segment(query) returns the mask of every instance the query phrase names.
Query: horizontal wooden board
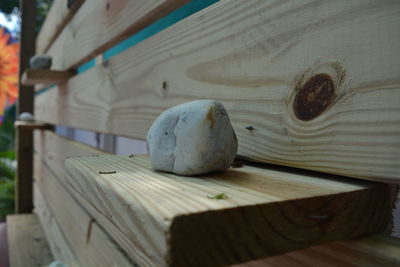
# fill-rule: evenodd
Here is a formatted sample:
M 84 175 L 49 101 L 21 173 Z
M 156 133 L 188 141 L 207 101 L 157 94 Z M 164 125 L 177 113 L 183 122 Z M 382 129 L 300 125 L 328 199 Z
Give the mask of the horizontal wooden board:
M 65 238 L 63 233 L 56 220 L 51 210 L 45 200 L 37 185 L 34 185 L 34 202 L 35 212 L 40 222 L 45 235 L 50 247 L 52 254 L 54 258 L 70 266 L 79 266 L 73 252 Z
M 33 122 L 27 121 L 16 120 L 14 123 L 14 127 L 19 128 L 25 129 L 29 129 L 33 130 L 34 129 L 49 130 L 53 128 L 53 125 L 47 124 L 48 123 L 43 123 L 32 121 Z
M 391 208 L 390 186 L 383 184 L 348 180 L 340 177 L 306 172 L 292 172 L 286 169 L 268 168 L 245 166 L 222 173 L 211 174 L 198 177 L 185 177 L 151 171 L 147 156 L 126 156 L 96 155 L 89 157 L 76 157 L 67 159 L 65 163 L 67 183 L 94 218 L 110 233 L 120 232 L 115 238 L 132 258 L 141 265 L 150 266 L 218 266 L 255 259 L 330 241 L 358 236 L 384 229 L 390 220 Z
M 76 67 L 99 54 L 137 32 L 181 6 L 189 1 L 187 0 L 130 0 L 118 1 L 96 0 L 86 0 L 72 19 L 64 28 L 62 32 L 46 53 L 52 56 L 54 69 L 65 70 Z
M 35 169 L 35 176 L 39 188 L 43 193 L 45 200 L 49 205 L 53 213 L 74 253 L 79 264 L 83 266 L 133 266 L 130 262 L 119 248 L 99 226 L 73 198 L 67 192 L 47 166 L 43 165 L 38 168 L 36 164 Z
M 37 69 L 27 69 L 23 74 L 21 78 L 21 82 L 23 85 L 50 84 L 56 84 L 62 82 L 75 75 L 75 71 L 59 71 L 55 70 Z
M 78 0 L 70 1 L 74 3 L 69 9 L 66 0 L 54 0 L 51 7 L 41 28 L 36 41 L 36 54 L 42 54 L 46 52 L 49 47 L 54 41 L 67 23 L 68 23 L 85 0 Z
M 34 175 L 36 183 L 45 200 L 48 205 L 72 249 L 79 264 L 83 266 L 132 266 L 131 262 L 126 257 L 120 249 L 104 230 L 87 213 L 67 191 L 61 181 L 64 174 L 63 162 L 67 156 L 98 153 L 98 150 L 73 142 L 49 132 L 35 132 L 35 139 L 36 149 Z
M 7 234 L 9 255 L 10 267 L 42 266 L 50 264 L 53 260 L 46 238 L 41 228 L 40 223 L 36 215 L 32 214 L 23 214 L 19 215 L 11 215 L 7 216 Z
M 313 247 L 302 250 L 296 251 L 273 257 L 268 258 L 258 261 L 249 262 L 244 264 L 235 265 L 232 267 L 258 267 L 281 266 L 354 266 L 363 267 L 368 266 L 372 267 L 391 266 L 400 266 L 400 240 L 395 238 L 390 238 L 380 235 L 373 235 L 345 242 L 337 242 Z
M 178 23 L 94 68 L 70 79 L 68 83 L 37 97 L 35 112 L 39 119 L 57 124 L 143 139 L 154 119 L 166 108 L 194 99 L 207 98 L 220 100 L 227 108 L 239 140 L 239 154 L 248 159 L 367 179 L 398 183 L 400 179 L 400 108 L 400 56 L 400 1 L 329 1 L 323 2 L 303 0 L 299 1 L 270 1 L 258 2 L 248 1 L 239 5 L 234 1 L 222 1 Z M 310 103 L 327 109 L 314 119 L 305 121 L 296 117 L 294 107 L 304 110 L 298 116 L 306 120 L 312 110 L 295 99 L 315 99 L 312 94 L 305 98 L 312 83 L 324 85 L 327 99 Z
M 88 155 L 99 154 L 101 151 L 96 150 L 91 147 L 74 142 L 48 131 L 41 132 L 37 131 L 35 133 L 35 141 L 37 153 L 41 153 L 46 161 L 51 163 L 51 168 L 59 173 L 63 173 L 63 163 L 67 156 Z M 376 262 L 376 258 L 381 259 L 381 256 L 368 257 L 365 255 L 374 255 L 380 251 L 377 247 L 382 248 L 376 240 L 378 238 L 373 237 L 361 239 L 356 245 L 355 241 L 342 241 L 338 247 L 335 242 L 334 244 L 321 245 L 312 249 L 313 251 L 323 249 L 328 249 L 330 254 L 334 253 L 343 259 L 346 250 L 352 254 L 347 258 L 349 262 L 357 263 L 372 262 Z M 287 262 L 292 263 L 292 255 L 297 255 L 297 251 L 291 253 L 256 261 L 249 262 L 246 266 L 264 266 L 267 264 L 275 263 L 277 262 L 282 264 Z M 294 256 L 302 261 L 307 260 L 305 261 L 320 263 L 320 253 L 315 253 L 315 256 L 301 250 L 299 254 L 307 256 Z M 386 260 L 379 260 L 378 263 L 383 263 L 387 262 L 387 256 L 385 256 Z M 364 250 L 359 253 L 361 245 L 363 243 Z M 385 247 L 384 251 L 393 251 Z M 326 262 L 330 259 L 325 257 Z M 372 253 L 371 248 L 376 252 Z M 370 244 L 369 246 L 365 244 Z

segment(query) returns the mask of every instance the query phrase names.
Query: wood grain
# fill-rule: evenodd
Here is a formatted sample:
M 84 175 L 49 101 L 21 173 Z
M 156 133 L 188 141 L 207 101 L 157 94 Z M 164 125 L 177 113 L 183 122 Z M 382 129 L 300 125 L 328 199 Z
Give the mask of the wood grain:
M 132 266 L 131 262 L 126 257 L 121 251 L 119 247 L 98 224 L 65 189 L 63 183 L 61 182 L 63 173 L 63 161 L 59 158 L 67 156 L 61 153 L 57 156 L 46 150 L 42 150 L 40 144 L 38 144 L 35 157 L 35 180 L 41 193 L 53 214 L 61 229 L 66 239 L 74 253 L 79 264 L 83 266 Z M 64 147 L 71 147 L 63 152 L 67 153 L 75 148 L 75 156 L 79 151 L 79 146 L 74 146 L 74 142 L 72 142 L 60 137 L 64 142 Z M 45 133 L 43 132 L 36 134 L 36 140 L 41 139 L 44 145 L 48 139 L 44 140 L 39 137 Z M 98 150 L 87 148 L 86 155 Z M 50 145 L 52 152 L 59 147 Z M 49 135 L 56 136 L 54 133 Z
M 256 267 L 279 266 L 356 266 L 363 267 L 398 266 L 400 263 L 400 240 L 395 238 L 386 237 L 381 235 L 374 235 L 344 242 L 336 242 L 287 253 L 285 254 L 260 260 L 232 266 L 233 267 Z
M 99 223 L 110 233 L 121 232 L 115 238 L 132 258 L 141 265 L 150 266 L 219 266 L 273 255 L 325 242 L 358 236 L 384 229 L 390 219 L 391 213 L 390 186 L 377 183 L 349 181 L 341 177 L 269 168 L 247 166 L 222 173 L 211 174 L 200 177 L 185 177 L 151 171 L 147 156 L 123 156 L 99 155 L 97 156 L 70 158 L 66 160 L 65 167 L 68 174 L 66 178 L 73 193 Z M 220 193 L 227 194 L 227 199 L 219 200 L 214 197 Z M 125 238 L 121 240 L 121 233 Z
M 69 126 L 136 138 L 143 139 L 154 119 L 166 108 L 194 99 L 208 98 L 220 100 L 227 108 L 239 140 L 239 154 L 246 159 L 320 171 L 365 179 L 399 183 L 400 171 L 400 108 L 400 56 L 400 1 L 313 1 L 247 1 L 238 5 L 236 1 L 221 1 L 199 12 L 112 58 L 107 62 L 69 80 L 66 84 L 37 97 L 35 112 L 41 120 Z M 297 118 L 293 110 L 295 97 L 313 76 L 325 72 L 332 80 L 335 90 L 332 103 L 312 120 L 304 121 Z M 256 130 L 250 131 L 245 128 L 250 125 Z
M 44 22 L 36 39 L 36 54 L 44 54 L 58 36 L 67 23 L 69 22 L 85 0 L 75 0 L 71 8 L 68 8 L 67 4 L 65 0 L 54 0 Z
M 50 247 L 52 254 L 54 258 L 70 266 L 78 266 L 74 253 L 65 238 L 64 234 L 58 224 L 51 210 L 45 200 L 37 185 L 34 185 L 34 202 L 35 212 L 40 222 L 45 235 Z
M 52 262 L 53 258 L 50 251 L 46 240 L 36 215 L 30 214 L 25 214 L 21 215 L 11 215 L 7 216 L 7 235 L 9 250 L 10 267 L 42 266 L 47 265 Z
M 75 68 L 90 59 L 96 56 L 153 23 L 189 1 L 187 0 L 126 0 L 118 1 L 96 0 L 86 0 L 69 23 L 64 28 L 62 32 L 46 53 L 52 56 L 54 69 L 65 70 Z
M 23 74 L 21 78 L 21 83 L 24 85 L 28 85 L 45 84 L 49 85 L 50 84 L 57 84 L 62 82 L 68 79 L 74 75 L 75 75 L 75 71 L 59 71 L 55 70 L 35 69 L 27 69 Z
M 378 242 L 377 237 L 372 236 L 369 242 L 370 237 L 360 239 L 351 241 L 344 241 L 337 243 L 323 245 L 312 248 L 313 251 L 317 250 L 321 248 L 328 250 L 328 254 L 332 254 L 337 255 L 337 258 L 344 259 L 348 262 L 354 265 L 363 264 L 358 266 L 373 266 L 374 263 L 379 263 L 381 266 L 388 262 L 394 262 L 396 253 L 392 250 L 394 246 L 388 249 L 387 245 L 384 247 L 381 246 L 387 241 Z M 36 152 L 40 154 L 49 164 L 52 170 L 60 174 L 60 177 L 64 172 L 63 167 L 63 163 L 67 156 L 88 155 L 98 154 L 102 152 L 90 147 L 74 142 L 48 131 L 40 132 L 36 131 L 35 136 Z M 291 262 L 291 266 L 299 261 L 303 262 L 306 261 L 310 264 L 319 263 L 322 254 L 317 252 L 315 256 L 305 253 L 306 256 L 296 256 L 298 252 L 304 254 L 302 250 L 285 254 L 256 261 L 248 262 L 244 266 L 271 266 L 276 266 L 275 262 L 280 266 L 287 266 Z M 369 250 L 365 249 L 361 250 L 361 244 L 369 243 L 373 245 L 369 245 Z M 332 264 L 331 257 L 323 257 L 325 262 Z M 382 251 L 386 251 L 385 257 L 379 255 Z M 388 257 L 389 253 L 394 257 L 392 258 Z M 108 221 L 105 217 L 104 222 Z M 119 233 L 114 231 L 113 234 Z M 294 254 L 295 260 L 292 259 Z M 121 239 L 124 239 L 123 234 Z M 327 255 L 324 252 L 322 255 Z

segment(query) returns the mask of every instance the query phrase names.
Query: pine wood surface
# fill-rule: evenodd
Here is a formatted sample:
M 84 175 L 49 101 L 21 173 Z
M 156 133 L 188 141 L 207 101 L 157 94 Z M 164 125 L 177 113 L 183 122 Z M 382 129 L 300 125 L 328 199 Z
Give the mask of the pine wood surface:
M 50 84 L 56 84 L 64 81 L 68 79 L 76 73 L 72 71 L 59 71 L 55 70 L 35 69 L 26 69 L 21 78 L 21 83 L 24 85 L 28 85 L 45 84 L 49 85 Z
M 53 256 L 54 254 L 54 259 L 58 260 L 68 265 L 68 266 L 75 267 L 79 266 L 73 251 L 68 243 L 65 238 L 65 236 L 71 233 L 63 233 L 47 202 L 45 200 L 37 185 L 34 185 L 34 210 L 39 220 L 47 240 Z
M 143 139 L 154 119 L 167 108 L 193 99 L 210 98 L 220 100 L 227 108 L 239 140 L 239 154 L 248 160 L 272 163 L 372 180 L 399 183 L 400 171 L 400 108 L 399 74 L 400 70 L 400 1 L 360 1 L 246 1 L 242 3 L 227 0 L 219 2 L 191 16 L 88 71 L 71 79 L 65 84 L 36 97 L 35 115 L 41 120 L 73 127 Z
M 30 214 L 22 214 L 18 215 L 7 215 L 7 233 L 10 267 L 42 266 L 47 265 L 53 261 L 53 258 L 42 230 L 36 215 Z
M 188 2 L 188 0 L 129 0 L 117 1 L 95 0 L 86 0 L 50 47 L 46 53 L 52 56 L 53 62 L 53 68 L 59 70 L 65 70 L 75 68 L 86 61 L 98 55 L 151 24 L 158 19 Z
M 345 242 L 336 242 L 287 253 L 285 254 L 268 258 L 262 260 L 249 262 L 232 266 L 233 267 L 263 267 L 276 266 L 281 267 L 316 266 L 339 266 L 343 267 L 348 266 L 369 267 L 396 266 L 400 265 L 400 240 L 380 235 L 374 235 Z
M 44 54 L 60 33 L 65 26 L 72 18 L 76 12 L 84 2 L 86 0 L 74 0 L 71 8 L 68 8 L 67 1 L 63 0 L 54 0 L 44 22 L 36 39 L 36 54 Z
M 87 213 L 65 189 L 62 184 L 56 179 L 60 179 L 45 165 L 39 163 L 40 159 L 35 159 L 35 179 L 39 189 L 46 202 L 49 206 L 61 228 L 76 257 L 78 263 L 83 266 L 133 266 L 121 250 L 103 229 L 101 229 L 94 219 L 90 217 Z
M 369 237 L 360 239 L 360 242 L 356 241 L 343 241 L 339 243 L 335 243 L 317 246 L 310 249 L 300 250 L 277 256 L 250 262 L 244 263 L 244 266 L 278 266 L 289 266 L 304 266 L 303 262 L 316 266 L 321 266 L 321 261 L 329 264 L 336 263 L 339 261 L 358 266 L 386 266 L 382 264 L 396 262 L 396 253 L 393 249 L 396 245 L 382 247 L 387 242 L 376 242 L 380 239 L 372 236 L 369 242 Z M 46 161 L 50 170 L 54 173 L 58 173 L 60 177 L 64 175 L 63 163 L 67 156 L 88 155 L 97 155 L 102 152 L 85 145 L 77 143 L 57 135 L 49 131 L 36 131 L 35 134 L 36 153 L 42 156 L 42 159 Z M 115 236 L 119 234 L 121 240 L 125 240 L 125 245 L 129 240 L 115 228 L 111 233 Z M 79 195 L 75 193 L 75 197 L 78 197 L 80 204 L 86 203 L 86 200 Z M 86 208 L 92 209 L 91 214 L 95 213 L 95 207 L 86 205 Z M 105 217 L 99 220 L 105 223 L 109 220 Z M 364 245 L 364 247 L 361 251 L 361 244 L 369 244 L 369 246 Z M 338 255 L 338 257 L 333 257 L 328 255 Z M 388 255 L 381 253 L 386 251 Z M 373 265 L 376 263 L 381 265 Z M 369 247 L 369 250 L 364 248 Z
M 390 219 L 391 211 L 389 186 L 377 183 L 350 181 L 339 177 L 269 168 L 247 166 L 222 173 L 206 175 L 199 177 L 185 177 L 155 172 L 150 169 L 147 156 L 126 156 L 97 155 L 89 157 L 77 157 L 67 159 L 65 165 L 67 173 L 66 179 L 73 193 L 99 223 L 110 233 L 120 231 L 125 238 L 121 239 L 120 235 L 113 236 L 132 258 L 141 265 L 150 266 L 218 266 L 255 259 L 330 241 L 358 236 L 384 229 Z M 224 193 L 228 198 L 220 200 L 214 197 Z
M 101 151 L 91 147 L 71 141 L 49 131 L 35 131 L 35 180 L 41 193 L 57 221 L 67 241 L 74 252 L 78 263 L 84 266 L 131 266 L 131 263 L 121 251 L 118 245 L 110 239 L 109 234 L 102 229 L 98 224 L 67 191 L 63 183 L 64 169 L 64 161 L 67 156 L 80 155 L 89 155 L 101 153 Z

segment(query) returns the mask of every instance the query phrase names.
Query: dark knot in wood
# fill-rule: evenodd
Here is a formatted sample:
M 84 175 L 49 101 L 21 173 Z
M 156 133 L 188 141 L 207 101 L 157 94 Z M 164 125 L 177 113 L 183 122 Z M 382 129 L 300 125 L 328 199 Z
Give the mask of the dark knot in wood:
M 294 100 L 293 106 L 294 112 L 297 118 L 304 121 L 308 121 L 314 119 L 326 110 L 332 103 L 336 99 L 335 88 L 334 83 L 329 75 L 322 73 L 316 75 L 311 78 L 299 89 L 297 94 Z

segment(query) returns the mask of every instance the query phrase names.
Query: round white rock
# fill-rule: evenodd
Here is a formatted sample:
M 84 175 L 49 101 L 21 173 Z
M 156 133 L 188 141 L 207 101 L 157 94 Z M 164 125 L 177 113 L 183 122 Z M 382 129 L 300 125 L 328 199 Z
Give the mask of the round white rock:
M 148 133 L 147 138 L 147 145 L 151 163 L 154 169 L 162 171 L 175 173 L 181 175 L 194 175 L 201 174 L 213 171 L 223 171 L 230 167 L 234 160 L 236 155 L 238 146 L 237 139 L 226 110 L 222 104 L 213 100 L 198 100 L 176 106 L 166 110 L 155 120 Z
M 34 55 L 34 56 L 30 58 L 30 67 L 33 69 L 50 69 L 50 68 L 52 64 L 52 59 L 50 56 L 44 55 Z
M 18 120 L 23 121 L 30 122 L 34 122 L 35 120 L 33 114 L 29 112 L 24 112 L 20 114 L 19 113 Z

